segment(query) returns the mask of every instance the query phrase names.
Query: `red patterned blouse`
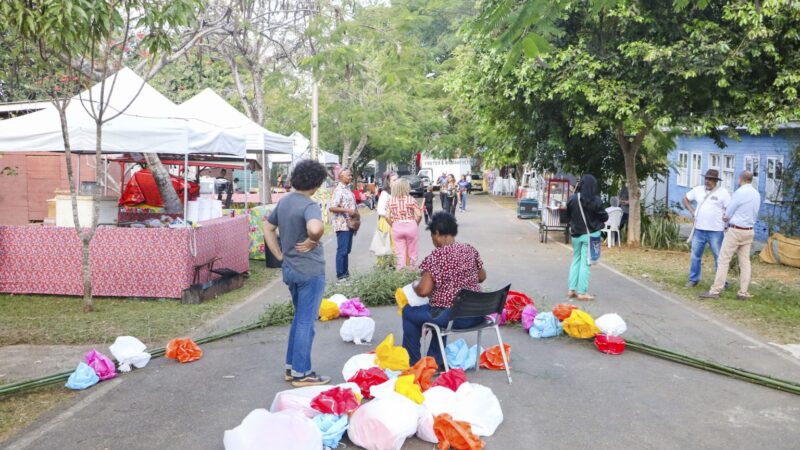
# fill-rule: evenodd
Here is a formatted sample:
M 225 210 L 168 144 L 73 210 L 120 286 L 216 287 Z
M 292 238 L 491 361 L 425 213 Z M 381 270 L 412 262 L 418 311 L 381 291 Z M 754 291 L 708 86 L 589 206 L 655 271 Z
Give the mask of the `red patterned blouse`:
M 431 307 L 450 308 L 453 304 L 459 292 L 463 289 L 480 291 L 479 272 L 483 267 L 483 262 L 477 250 L 469 244 L 455 242 L 455 243 L 437 248 L 423 260 L 420 266 L 421 272 L 429 272 L 434 282 L 433 292 L 429 297 Z
M 398 197 L 392 196 L 389 200 L 387 206 L 387 216 L 393 221 L 404 221 L 416 220 L 415 210 L 421 210 L 415 199 L 409 195 L 404 197 Z

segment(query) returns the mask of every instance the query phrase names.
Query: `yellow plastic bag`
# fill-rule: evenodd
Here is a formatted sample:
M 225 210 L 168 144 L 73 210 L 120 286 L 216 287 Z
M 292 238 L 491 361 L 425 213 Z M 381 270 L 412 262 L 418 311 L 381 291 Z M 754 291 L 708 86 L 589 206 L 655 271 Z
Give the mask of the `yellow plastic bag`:
M 320 307 L 319 316 L 321 321 L 327 321 L 336 319 L 339 317 L 340 313 L 338 305 L 334 302 L 327 299 L 323 299 Z
M 593 337 L 600 332 L 593 319 L 588 313 L 578 309 L 574 309 L 568 318 L 563 321 L 563 329 L 570 337 L 581 339 L 588 339 Z
M 418 404 L 422 404 L 424 401 L 424 397 L 422 393 L 420 385 L 415 383 L 415 377 L 412 373 L 408 375 L 402 375 L 398 377 L 395 386 L 395 391 L 400 394 L 408 398 Z
M 402 317 L 402 312 L 404 307 L 408 304 L 408 300 L 402 288 L 398 288 L 395 293 L 395 297 L 398 308 L 398 315 Z
M 409 359 L 409 355 L 406 349 L 401 346 L 394 346 L 394 336 L 390 333 L 378 346 L 376 349 L 376 364 L 378 364 L 381 369 L 388 369 L 396 371 L 402 371 L 410 368 Z

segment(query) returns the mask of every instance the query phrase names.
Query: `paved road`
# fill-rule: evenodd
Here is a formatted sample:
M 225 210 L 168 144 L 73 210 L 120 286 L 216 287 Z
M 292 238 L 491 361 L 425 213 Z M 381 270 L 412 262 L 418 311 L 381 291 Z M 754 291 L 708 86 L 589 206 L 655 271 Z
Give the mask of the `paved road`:
M 800 397 L 794 396 L 631 352 L 615 357 L 598 353 L 589 342 L 562 337 L 543 341 L 532 340 L 518 328 L 506 328 L 503 335 L 512 346 L 513 384 L 509 386 L 502 372 L 469 373 L 470 380 L 490 386 L 502 402 L 506 422 L 487 441 L 487 448 L 535 447 L 548 449 L 751 448 L 796 449 L 800 440 Z M 184 366 L 161 358 L 142 369 L 83 393 L 70 407 L 50 413 L 10 443 L 11 448 L 63 448 L 220 449 L 224 430 L 236 426 L 251 409 L 269 406 L 275 393 L 288 387 L 280 378 L 287 327 L 275 327 L 207 344 L 204 359 Z M 800 381 L 800 362 L 754 337 L 675 298 L 600 266 L 593 269 L 591 289 L 599 299 L 582 306 L 594 316 L 615 311 L 628 321 L 628 337 L 716 361 Z M 569 252 L 558 243 L 539 244 L 536 230 L 487 198 L 472 197 L 470 212 L 459 215 L 461 240 L 473 243 L 481 251 L 489 273 L 488 288 L 512 283 L 513 288 L 530 293 L 542 310 L 564 300 Z M 313 358 L 318 371 L 337 375 L 348 356 L 362 352 L 365 348 L 343 343 L 338 336 L 339 321 L 319 324 Z M 376 340 L 393 331 L 398 338 L 402 332 L 394 308 L 379 308 L 373 311 L 377 323 Z M 354 254 L 366 255 L 370 236 L 363 232 L 355 242 Z M 432 446 L 411 438 L 404 449 L 428 449 Z M 278 284 L 263 294 L 276 297 L 281 288 Z M 429 239 L 423 239 L 423 255 L 431 250 Z M 358 266 L 368 268 L 372 260 L 363 257 Z M 325 249 L 330 260 L 333 255 L 333 245 Z

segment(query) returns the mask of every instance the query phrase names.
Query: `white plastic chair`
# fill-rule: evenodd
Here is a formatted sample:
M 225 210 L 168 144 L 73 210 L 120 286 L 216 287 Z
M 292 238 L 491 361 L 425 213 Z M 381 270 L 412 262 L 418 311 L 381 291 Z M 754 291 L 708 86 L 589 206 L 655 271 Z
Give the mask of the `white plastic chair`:
M 616 244 L 621 245 L 621 240 L 619 227 L 623 216 L 623 210 L 619 207 L 610 207 L 605 209 L 609 217 L 605 224 L 604 230 L 607 234 L 608 247 L 611 248 L 614 244 L 614 233 L 616 233 Z

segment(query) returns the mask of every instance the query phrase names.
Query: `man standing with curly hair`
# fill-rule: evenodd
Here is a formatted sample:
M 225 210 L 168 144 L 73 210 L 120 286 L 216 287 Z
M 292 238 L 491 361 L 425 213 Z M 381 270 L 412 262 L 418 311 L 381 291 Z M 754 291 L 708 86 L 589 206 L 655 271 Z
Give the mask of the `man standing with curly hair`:
M 281 199 L 264 224 L 264 232 L 268 248 L 282 264 L 283 280 L 291 292 L 294 314 L 289 336 L 285 367 L 285 380 L 298 387 L 327 384 L 331 378 L 319 375 L 312 371 L 311 353 L 315 332 L 314 326 L 317 318 L 325 286 L 325 262 L 321 239 L 324 232 L 320 206 L 311 198 L 328 176 L 324 165 L 312 160 L 303 160 L 297 164 L 291 175 L 291 182 L 294 190 Z M 280 228 L 280 242 L 276 232 Z

